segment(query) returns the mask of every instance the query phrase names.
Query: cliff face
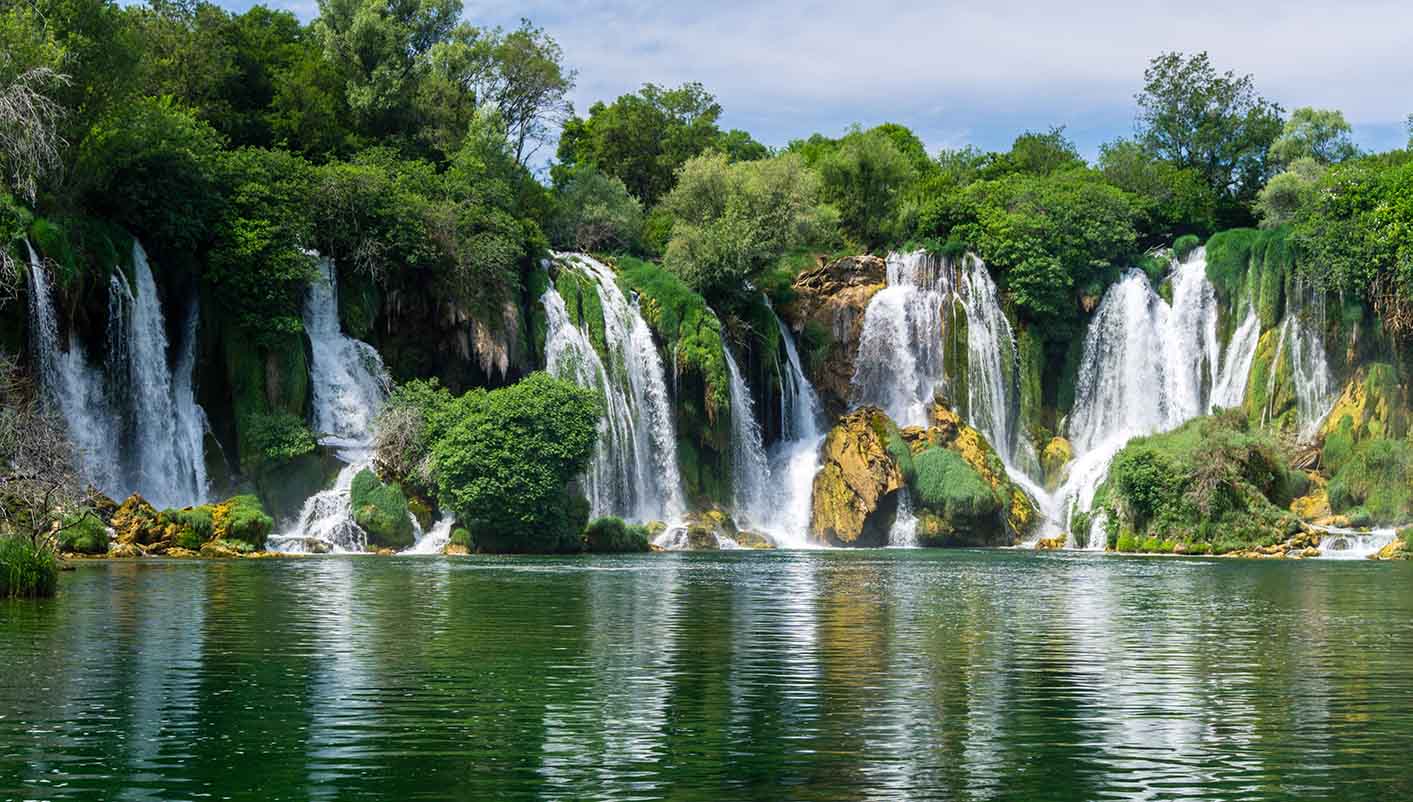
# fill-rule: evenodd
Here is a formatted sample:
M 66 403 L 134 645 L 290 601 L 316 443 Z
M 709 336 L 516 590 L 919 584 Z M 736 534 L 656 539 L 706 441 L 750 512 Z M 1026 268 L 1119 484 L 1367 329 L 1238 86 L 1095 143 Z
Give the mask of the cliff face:
M 780 314 L 795 334 L 807 344 L 808 350 L 804 356 L 809 377 L 831 417 L 839 417 L 847 410 L 856 357 L 865 311 L 872 296 L 886 286 L 886 261 L 870 254 L 839 259 L 801 273 L 793 283 L 794 299 L 780 308 Z

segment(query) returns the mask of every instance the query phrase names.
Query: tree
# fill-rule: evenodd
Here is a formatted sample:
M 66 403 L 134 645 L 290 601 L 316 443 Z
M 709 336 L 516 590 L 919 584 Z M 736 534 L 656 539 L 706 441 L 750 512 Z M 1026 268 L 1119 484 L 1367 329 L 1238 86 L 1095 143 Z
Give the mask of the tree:
M 566 122 L 561 134 L 558 155 L 562 170 L 586 164 L 623 181 L 629 191 L 647 207 L 651 207 L 673 187 L 677 171 L 690 159 L 701 154 L 718 142 L 721 133 L 716 124 L 722 109 L 700 83 L 688 83 L 674 89 L 665 89 L 654 84 L 646 84 L 638 93 L 621 96 L 611 104 L 596 103 L 591 107 L 587 118 L 572 118 Z
M 56 98 L 56 91 L 70 84 L 70 78 L 58 71 L 62 51 L 40 23 L 37 11 L 27 4 L 20 3 L 0 13 L 0 171 L 5 177 L 4 188 L 34 204 L 42 180 L 61 166 L 61 153 L 65 144 L 60 126 L 66 110 Z
M 788 153 L 766 160 L 731 163 L 720 152 L 701 155 L 684 165 L 677 185 L 662 205 L 673 218 L 672 231 L 663 264 L 709 300 L 737 300 L 749 291 L 745 286 L 789 249 L 808 243 L 835 223 L 829 209 L 820 203 L 820 180 L 797 155 Z
M 1258 194 L 1254 208 L 1261 220 L 1261 228 L 1274 228 L 1289 222 L 1302 207 L 1313 200 L 1321 177 L 1325 171 L 1325 166 L 1312 157 L 1303 157 L 1292 162 L 1286 170 L 1272 178 Z
M 1178 166 L 1162 159 L 1142 144 L 1132 140 L 1120 139 L 1100 146 L 1099 169 L 1110 183 L 1132 194 L 1139 204 L 1139 218 L 1136 222 L 1142 245 L 1151 246 L 1169 243 L 1184 234 L 1206 235 L 1215 231 L 1217 196 L 1197 170 Z
M 526 164 L 544 142 L 552 127 L 560 125 L 573 114 L 568 95 L 574 86 L 576 72 L 564 66 L 562 50 L 556 41 L 541 29 L 522 19 L 520 27 L 508 33 L 497 29 L 485 32 L 463 25 L 447 40 L 433 50 L 432 57 L 437 73 L 470 94 L 474 104 L 490 104 L 498 111 L 505 123 L 509 143 L 519 164 Z
M 1154 58 L 1144 73 L 1145 87 L 1136 97 L 1139 108 L 1138 125 L 1139 140 L 1162 158 L 1182 167 L 1196 169 L 1212 189 L 1228 204 L 1248 201 L 1270 175 L 1266 151 L 1281 131 L 1281 106 L 1256 94 L 1251 76 L 1238 76 L 1233 72 L 1217 73 L 1205 52 L 1189 57 L 1175 51 Z
M 0 353 L 0 534 L 9 533 L 28 539 L 34 547 L 52 550 L 59 534 L 86 513 L 88 497 L 76 466 L 71 444 L 62 420 L 31 383 L 24 379 L 8 355 Z
M 556 213 L 550 224 L 548 233 L 553 243 L 559 248 L 586 251 L 604 248 L 627 249 L 636 243 L 643 225 L 643 212 L 641 204 L 631 196 L 622 181 L 590 167 L 584 167 L 575 172 L 558 194 Z
M 1271 145 L 1270 155 L 1273 162 L 1282 165 L 1290 165 L 1300 159 L 1310 159 L 1325 165 L 1337 163 L 1357 155 L 1358 151 L 1351 138 L 1352 128 L 1340 111 L 1316 109 L 1309 107 L 1295 109 L 1285 124 L 1281 134 Z
M 887 129 L 863 131 L 856 128 L 840 140 L 837 147 L 820 158 L 817 167 L 822 183 L 823 198 L 837 207 L 842 229 L 846 235 L 870 250 L 885 245 L 898 234 L 897 213 L 905 192 L 918 175 L 912 159 L 901 151 Z
M 416 129 L 417 120 L 413 104 L 417 83 L 427 68 L 427 53 L 451 35 L 462 10 L 461 0 L 319 0 L 320 17 L 312 24 L 327 59 L 333 63 L 346 82 L 345 98 L 356 119 L 374 136 L 407 135 Z
M 1009 152 L 994 159 L 985 171 L 986 177 L 997 177 L 1009 172 L 1019 172 L 1037 175 L 1049 175 L 1059 171 L 1081 167 L 1085 164 L 1073 142 L 1064 135 L 1064 126 L 1057 126 L 1045 132 L 1026 131 L 1015 139 Z
M 495 552 L 555 552 L 579 550 L 579 536 L 587 522 L 588 505 L 569 487 L 587 468 L 596 442 L 600 408 L 594 392 L 539 372 L 515 384 L 493 391 L 473 390 L 450 404 L 438 417 L 445 428 L 435 441 L 431 451 L 441 502 L 468 526 L 479 550 Z

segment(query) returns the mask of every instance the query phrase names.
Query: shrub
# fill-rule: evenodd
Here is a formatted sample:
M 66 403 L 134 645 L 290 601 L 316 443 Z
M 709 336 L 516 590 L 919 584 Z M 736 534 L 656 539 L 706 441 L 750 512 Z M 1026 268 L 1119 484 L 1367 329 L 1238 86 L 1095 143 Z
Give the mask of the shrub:
M 588 510 L 570 497 L 569 484 L 587 468 L 596 439 L 600 410 L 596 395 L 591 391 L 536 372 L 520 382 L 494 391 L 473 390 L 455 401 L 436 419 L 445 421 L 445 432 L 434 440 L 431 456 L 443 506 L 469 525 L 478 550 L 496 552 L 553 552 L 578 550 Z
M 107 528 L 103 521 L 95 515 L 86 512 L 64 518 L 64 527 L 58 537 L 58 547 L 61 552 L 95 555 L 104 554 L 108 551 L 109 540 Z
M 621 180 L 607 175 L 591 167 L 577 169 L 559 192 L 556 212 L 546 233 L 557 247 L 568 250 L 592 251 L 601 249 L 620 250 L 631 249 L 636 245 L 643 227 L 643 209 L 638 200 L 632 197 Z
M 1000 503 L 994 491 L 960 454 L 945 448 L 933 447 L 925 450 L 914 458 L 915 479 L 913 487 L 917 499 L 921 504 L 943 513 L 950 518 L 975 519 L 996 513 L 1000 508 Z
M 52 596 L 56 593 L 59 567 L 57 558 L 52 550 L 23 537 L 0 536 L 0 598 L 32 598 Z
M 469 532 L 465 528 L 457 527 L 452 532 L 449 539 L 449 544 L 469 549 L 471 546 L 471 537 Z
M 242 469 L 248 473 L 257 473 L 313 452 L 317 446 L 315 438 L 301 417 L 285 412 L 277 412 L 269 414 L 252 413 L 246 416 L 243 428 L 245 439 L 241 452 Z
M 398 486 L 385 484 L 369 470 L 365 469 L 355 476 L 350 491 L 350 502 L 356 522 L 368 536 L 370 545 L 398 549 L 406 548 L 414 543 L 414 533 L 405 496 Z
M 603 517 L 593 520 L 584 531 L 584 550 L 594 553 L 622 553 L 645 552 L 650 550 L 648 533 L 645 526 L 627 524 L 621 519 L 614 517 Z
M 213 527 L 215 532 L 221 539 L 242 541 L 258 546 L 264 543 L 273 527 L 274 521 L 264 510 L 259 499 L 252 495 L 239 495 L 213 508 Z

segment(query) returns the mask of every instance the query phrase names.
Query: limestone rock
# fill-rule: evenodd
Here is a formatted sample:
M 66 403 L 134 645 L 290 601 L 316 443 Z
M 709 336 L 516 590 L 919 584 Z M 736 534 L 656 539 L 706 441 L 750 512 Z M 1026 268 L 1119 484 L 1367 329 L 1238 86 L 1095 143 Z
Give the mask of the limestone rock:
M 734 540 L 742 548 L 762 550 L 763 549 L 772 549 L 776 548 L 776 544 L 769 536 L 762 533 L 746 530 L 739 530 Z
M 864 407 L 844 417 L 828 434 L 822 449 L 822 466 L 814 479 L 810 537 L 814 542 L 839 546 L 880 546 L 886 544 L 888 532 L 896 515 L 897 491 L 905 486 L 905 475 L 888 449 L 890 436 L 902 440 L 898 427 L 877 407 Z
M 865 310 L 873 296 L 886 286 L 886 260 L 869 254 L 842 258 L 802 272 L 794 282 L 795 299 L 781 307 L 780 312 L 797 334 L 809 326 L 814 330 L 829 332 L 830 341 L 822 362 L 810 377 L 826 408 L 833 414 L 841 414 L 846 410 Z
M 1073 458 L 1072 444 L 1064 437 L 1054 437 L 1046 444 L 1041 456 L 1041 464 L 1047 489 L 1053 490 L 1059 486 L 1063 478 L 1063 473 L 1066 466 Z

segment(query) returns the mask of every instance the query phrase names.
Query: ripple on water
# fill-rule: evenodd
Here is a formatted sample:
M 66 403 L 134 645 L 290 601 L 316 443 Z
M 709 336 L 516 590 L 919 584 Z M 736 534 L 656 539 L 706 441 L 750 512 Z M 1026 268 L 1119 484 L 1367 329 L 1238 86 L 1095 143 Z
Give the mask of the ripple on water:
M 1087 555 L 909 550 L 645 555 L 601 558 L 329 559 L 246 562 L 94 563 L 67 574 L 54 601 L 0 604 L 0 645 L 7 669 L 0 687 L 0 798 L 499 799 L 1338 799 L 1410 798 L 1413 679 L 1413 566 L 1121 558 Z

